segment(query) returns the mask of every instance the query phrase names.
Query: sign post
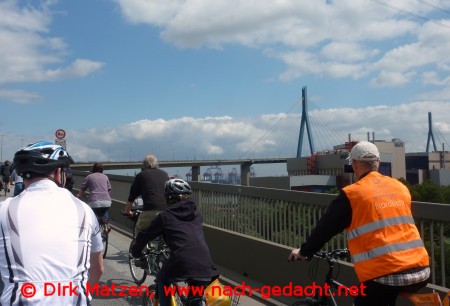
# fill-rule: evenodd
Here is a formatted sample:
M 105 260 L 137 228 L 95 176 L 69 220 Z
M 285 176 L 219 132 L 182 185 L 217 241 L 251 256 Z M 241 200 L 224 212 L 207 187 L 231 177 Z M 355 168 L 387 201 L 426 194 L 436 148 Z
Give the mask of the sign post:
M 55 135 L 57 139 L 55 139 L 55 144 L 59 145 L 65 149 L 66 149 L 66 141 L 65 136 L 66 138 L 66 134 L 65 130 L 61 129 L 57 129 L 59 130 L 56 130 Z

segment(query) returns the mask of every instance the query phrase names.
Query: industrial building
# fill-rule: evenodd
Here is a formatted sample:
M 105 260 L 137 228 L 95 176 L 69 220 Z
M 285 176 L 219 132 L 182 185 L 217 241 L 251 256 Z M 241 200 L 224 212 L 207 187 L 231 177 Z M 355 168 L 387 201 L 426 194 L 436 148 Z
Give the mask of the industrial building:
M 443 150 L 441 151 L 433 152 L 411 153 L 406 153 L 406 180 L 411 184 L 420 184 L 428 180 L 440 186 L 446 186 L 450 185 L 450 152 Z
M 252 177 L 249 183 L 253 186 L 315 192 L 326 192 L 331 189 L 336 188 L 342 188 L 354 182 L 353 173 L 345 173 L 344 166 L 349 163 L 348 157 L 352 148 L 358 141 L 352 140 L 349 134 L 349 140 L 343 144 L 334 146 L 333 150 L 316 152 L 310 156 L 306 157 L 302 157 L 288 158 L 286 164 L 288 175 L 287 177 Z M 379 172 L 383 174 L 396 178 L 406 178 L 405 149 L 405 143 L 397 138 L 390 141 L 377 140 L 373 137 L 371 140 L 368 133 L 368 140 L 376 145 L 380 153 L 380 165 Z
M 290 178 L 290 189 L 294 190 L 324 192 L 334 187 L 341 188 L 351 184 L 354 176 L 350 173 L 344 173 L 344 165 L 350 163 L 347 159 L 352 148 L 359 141 L 353 141 L 349 135 L 349 141 L 341 145 L 334 146 L 333 150 L 317 152 L 312 155 L 307 157 L 293 158 L 287 160 L 287 171 Z M 368 140 L 376 145 L 380 153 L 381 162 L 379 172 L 392 177 L 401 178 L 406 178 L 405 155 L 405 147 L 404 142 L 397 138 L 389 141 L 370 139 L 368 134 Z

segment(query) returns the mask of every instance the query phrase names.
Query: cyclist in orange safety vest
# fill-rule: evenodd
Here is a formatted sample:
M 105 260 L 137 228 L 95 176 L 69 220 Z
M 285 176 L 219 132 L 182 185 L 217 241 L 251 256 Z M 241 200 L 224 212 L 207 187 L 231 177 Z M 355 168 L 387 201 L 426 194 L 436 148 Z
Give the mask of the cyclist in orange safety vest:
M 345 228 L 348 245 L 357 276 L 365 287 L 364 293 L 357 296 L 354 301 L 354 306 L 394 306 L 397 296 L 402 292 L 416 292 L 427 284 L 430 278 L 429 257 L 412 216 L 411 209 L 411 196 L 407 187 L 397 180 L 379 173 L 380 157 L 377 147 L 372 142 L 362 141 L 356 144 L 351 151 L 349 157 L 353 169 L 356 182 L 342 189 L 338 197 L 331 203 L 311 234 L 299 249 L 294 249 L 289 256 L 288 260 L 307 260 L 335 235 L 342 232 Z

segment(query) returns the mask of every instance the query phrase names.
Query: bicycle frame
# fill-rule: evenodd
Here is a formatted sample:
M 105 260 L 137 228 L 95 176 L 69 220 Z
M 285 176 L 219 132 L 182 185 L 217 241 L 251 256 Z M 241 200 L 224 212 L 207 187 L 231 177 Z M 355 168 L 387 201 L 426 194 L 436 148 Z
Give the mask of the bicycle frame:
M 349 249 L 338 249 L 331 252 L 327 252 L 323 251 L 316 254 L 315 257 L 319 259 L 326 259 L 328 266 L 328 270 L 326 274 L 325 279 L 321 288 L 316 288 L 315 294 L 313 298 L 307 298 L 301 299 L 292 305 L 304 306 L 303 305 L 313 306 L 317 306 L 321 305 L 326 306 L 338 306 L 336 299 L 335 299 L 333 290 L 340 290 L 340 288 L 347 288 L 347 290 L 351 290 L 349 288 L 341 283 L 337 282 L 334 278 L 334 268 L 338 258 L 347 258 L 349 255 Z M 322 288 L 325 288 L 327 292 L 323 292 Z
M 129 265 L 132 277 L 137 284 L 142 284 L 145 280 L 148 275 L 156 276 L 160 269 L 163 263 L 169 258 L 170 254 L 167 246 L 162 238 L 159 238 L 155 240 L 148 243 L 144 251 L 143 258 L 142 262 L 141 260 L 132 258 L 129 254 Z M 133 240 L 135 239 L 135 229 L 139 214 L 142 212 L 140 209 L 134 209 L 132 216 L 126 215 L 132 222 L 132 226 Z
M 348 287 L 341 283 L 337 282 L 334 278 L 333 271 L 334 273 L 334 267 L 336 262 L 335 259 L 329 256 L 325 256 L 329 266 L 329 269 L 326 275 L 326 278 L 324 283 L 329 285 L 329 289 L 328 287 L 327 291 L 328 294 L 325 294 L 320 298 L 324 300 L 324 301 L 323 305 L 338 306 L 336 301 L 333 295 L 333 293 L 332 289 L 341 290 L 339 289 L 344 287 L 348 289 L 349 291 Z M 347 252 L 343 252 L 347 257 L 348 251 L 348 249 Z M 343 256 L 344 255 L 339 255 L 339 256 Z

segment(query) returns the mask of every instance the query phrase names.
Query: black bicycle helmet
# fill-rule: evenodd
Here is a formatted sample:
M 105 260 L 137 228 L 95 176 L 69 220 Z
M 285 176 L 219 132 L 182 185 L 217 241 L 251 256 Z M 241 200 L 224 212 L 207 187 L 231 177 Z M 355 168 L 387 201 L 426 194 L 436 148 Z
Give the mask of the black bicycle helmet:
M 185 181 L 181 179 L 169 179 L 165 184 L 165 196 L 167 199 L 171 199 L 184 194 L 192 194 L 192 190 L 189 184 Z
M 54 144 L 50 142 L 41 141 L 29 145 L 17 151 L 14 157 L 14 162 L 16 169 L 17 175 L 29 174 L 26 176 L 30 177 L 34 174 L 43 175 L 48 174 L 60 167 L 67 168 L 70 164 L 74 162 L 72 158 L 63 147 Z

